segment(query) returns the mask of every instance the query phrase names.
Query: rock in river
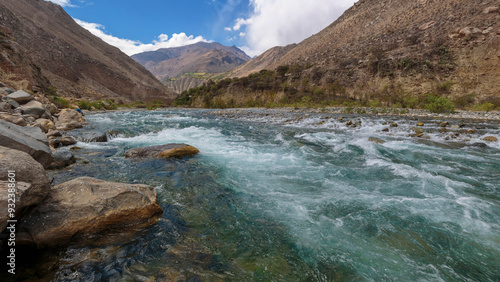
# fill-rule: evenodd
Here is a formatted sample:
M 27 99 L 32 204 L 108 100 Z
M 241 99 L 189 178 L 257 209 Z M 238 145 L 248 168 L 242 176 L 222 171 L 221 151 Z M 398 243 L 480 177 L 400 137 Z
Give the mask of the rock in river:
M 83 127 L 85 120 L 82 115 L 78 113 L 75 109 L 63 109 L 59 114 L 58 121 L 56 124 L 58 130 L 65 131 Z
M 43 166 L 35 160 L 27 153 L 12 149 L 0 146 L 0 232 L 4 230 L 7 224 L 7 219 L 10 219 L 7 212 L 8 200 L 9 179 L 14 179 L 16 186 L 15 192 L 16 194 L 16 218 L 20 217 L 28 207 L 35 205 L 42 201 L 48 195 L 50 188 L 50 181 L 46 174 Z M 14 172 L 9 178 L 8 171 Z
M 127 231 L 132 227 L 144 227 L 154 224 L 162 213 L 162 209 L 157 202 L 157 194 L 154 188 L 148 185 L 115 183 L 88 177 L 82 177 L 57 185 L 51 189 L 46 199 L 20 220 L 20 232 L 18 240 L 22 243 L 34 244 L 40 248 L 67 243 L 72 239 L 88 239 L 95 235 L 101 234 L 105 231 L 123 229 Z
M 153 146 L 133 149 L 126 152 L 126 158 L 146 158 L 157 157 L 168 158 L 177 157 L 192 156 L 198 154 L 199 150 L 189 145 L 185 144 L 168 144 L 164 145 Z
M 487 136 L 483 138 L 484 141 L 491 142 L 497 142 L 498 140 L 498 138 L 494 136 Z

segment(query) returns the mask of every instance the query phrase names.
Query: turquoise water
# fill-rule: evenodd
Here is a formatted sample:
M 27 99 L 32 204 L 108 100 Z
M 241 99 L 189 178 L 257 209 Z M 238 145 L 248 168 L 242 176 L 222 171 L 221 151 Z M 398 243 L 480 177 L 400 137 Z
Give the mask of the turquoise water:
M 362 124 L 356 128 L 348 128 L 335 116 L 312 114 L 299 120 L 295 114 L 247 115 L 235 120 L 212 115 L 208 111 L 167 110 L 150 112 L 115 112 L 86 116 L 91 125 L 76 134 L 91 130 L 104 131 L 114 130 L 114 137 L 107 143 L 78 143 L 78 163 L 72 169 L 54 173 L 56 183 L 84 175 L 115 181 L 145 183 L 156 187 L 165 212 L 161 221 L 125 243 L 81 248 L 74 246 L 59 252 L 55 264 L 54 279 L 62 281 L 82 278 L 129 281 L 201 279 L 205 281 L 381 281 L 500 281 L 500 148 L 498 143 L 482 148 L 467 146 L 487 135 L 500 136 L 499 124 L 465 123 L 466 128 L 479 128 L 478 133 L 459 139 L 445 141 L 445 135 L 432 130 L 439 121 L 426 121 L 424 129 L 430 133 L 428 139 L 417 139 L 406 136 L 416 121 L 402 119 L 390 121 L 377 117 L 346 117 Z M 177 160 L 129 160 L 124 158 L 127 149 L 167 143 L 187 143 L 201 150 L 197 157 Z M 389 133 L 380 132 L 389 122 L 400 123 Z M 368 142 L 370 136 L 385 140 L 383 144 Z

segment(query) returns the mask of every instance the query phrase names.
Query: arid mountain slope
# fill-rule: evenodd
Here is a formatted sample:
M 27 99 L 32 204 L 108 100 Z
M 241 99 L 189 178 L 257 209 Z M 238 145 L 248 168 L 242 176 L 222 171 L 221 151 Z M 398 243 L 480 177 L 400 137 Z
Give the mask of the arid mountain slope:
M 78 25 L 61 7 L 52 3 L 40 0 L 1 0 L 0 5 L 0 25 L 3 31 L 5 44 L 0 45 L 1 63 L 2 69 L 15 72 L 21 78 L 28 80 L 34 90 L 42 91 L 50 85 L 56 86 L 60 95 L 87 98 L 115 98 L 126 101 L 144 100 L 145 101 L 158 99 L 165 100 L 171 99 L 174 95 L 144 68 L 118 49 L 109 45 Z
M 360 0 L 329 26 L 279 56 L 269 56 L 282 48 L 274 48 L 231 72 L 229 77 L 240 77 L 232 83 L 224 82 L 227 86 L 216 85 L 227 90 L 219 90 L 217 95 L 211 98 L 212 104 L 261 105 L 269 103 L 286 103 L 310 100 L 327 105 L 357 100 L 362 103 L 372 101 L 387 106 L 404 105 L 405 101 L 423 100 L 429 94 L 445 96 L 455 101 L 456 105 L 487 102 L 500 108 L 500 2 L 496 0 L 473 1 L 461 0 Z M 191 92 L 192 99 L 186 102 L 198 106 L 211 99 L 194 97 Z M 243 77 L 252 71 L 258 71 L 265 68 L 274 72 L 262 72 L 251 77 Z M 207 97 L 209 90 L 197 91 Z
M 226 72 L 251 59 L 242 51 L 234 46 L 230 47 L 222 45 L 218 43 L 208 43 L 200 42 L 191 45 L 173 48 L 166 48 L 155 51 L 137 54 L 132 56 L 132 58 L 148 69 L 159 79 L 168 78 L 175 78 L 187 73 L 221 73 Z
M 500 96 L 500 16 L 498 8 L 500 4 L 497 0 L 474 1 L 460 0 L 384 0 L 375 1 L 360 0 L 336 21 L 319 33 L 302 42 L 279 60 L 271 64 L 268 68 L 275 69 L 281 65 L 312 65 L 311 75 L 321 74 L 322 80 L 317 82 L 324 84 L 337 80 L 345 85 L 352 96 L 376 94 L 387 85 L 400 85 L 404 91 L 420 94 L 430 92 L 446 80 L 455 83 L 450 90 L 451 95 L 460 95 L 475 94 L 480 97 L 493 96 Z
M 233 69 L 226 77 L 241 77 L 251 75 L 249 74 L 268 68 L 272 64 L 280 59 L 291 50 L 297 46 L 297 44 L 289 44 L 291 45 L 273 47 L 262 54 L 251 60 Z

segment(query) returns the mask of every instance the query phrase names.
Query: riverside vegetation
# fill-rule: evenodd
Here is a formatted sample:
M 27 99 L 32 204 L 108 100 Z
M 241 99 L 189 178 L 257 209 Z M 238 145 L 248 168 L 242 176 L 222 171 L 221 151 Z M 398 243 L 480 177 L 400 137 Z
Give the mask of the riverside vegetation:
M 385 86 L 375 95 L 368 99 L 355 99 L 348 96 L 345 87 L 336 81 L 320 86 L 320 81 L 324 74 L 315 71 L 307 78 L 303 78 L 308 69 L 313 67 L 309 65 L 303 66 L 279 66 L 276 71 L 265 70 L 240 78 L 226 78 L 216 82 L 212 80 L 202 86 L 190 89 L 185 91 L 175 99 L 174 104 L 178 106 L 184 106 L 208 108 L 265 107 L 269 108 L 284 107 L 316 107 L 341 106 L 349 108 L 354 107 L 378 107 L 412 109 L 426 109 L 434 113 L 453 113 L 455 108 L 479 111 L 485 111 L 500 110 L 500 98 L 491 98 L 478 101 L 474 94 L 449 98 L 453 81 L 447 81 L 436 86 L 435 92 L 424 95 L 413 95 L 409 93 L 405 93 L 401 85 L 390 84 Z M 396 67 L 407 69 L 409 62 L 403 61 Z

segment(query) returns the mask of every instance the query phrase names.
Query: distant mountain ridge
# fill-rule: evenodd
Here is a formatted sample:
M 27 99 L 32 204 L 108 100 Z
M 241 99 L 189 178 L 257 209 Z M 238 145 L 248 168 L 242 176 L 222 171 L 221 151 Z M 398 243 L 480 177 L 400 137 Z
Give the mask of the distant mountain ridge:
M 235 46 L 225 46 L 219 43 L 212 43 L 200 42 L 194 44 L 180 47 L 160 49 L 156 51 L 145 52 L 131 56 L 131 57 L 146 68 L 159 79 L 178 77 L 186 73 L 221 73 L 226 72 L 243 63 L 247 62 L 251 58 L 241 50 Z
M 235 46 L 226 46 L 219 43 L 212 43 L 200 42 L 195 44 L 179 47 L 158 49 L 160 50 L 141 53 L 132 56 L 132 58 L 145 67 L 166 85 L 170 89 L 177 93 L 181 93 L 185 90 L 202 85 L 210 79 L 220 77 L 229 71 L 251 59 L 247 54 Z
M 3 70 L 29 82 L 28 87 L 36 91 L 43 91 L 53 85 L 59 90 L 59 94 L 80 98 L 98 99 L 103 98 L 116 98 L 120 100 L 129 101 L 171 100 L 174 96 L 173 92 L 169 90 L 143 67 L 115 47 L 111 46 L 90 33 L 75 22 L 60 6 L 50 2 L 39 0 L 1 0 L 0 5 L 0 66 Z

